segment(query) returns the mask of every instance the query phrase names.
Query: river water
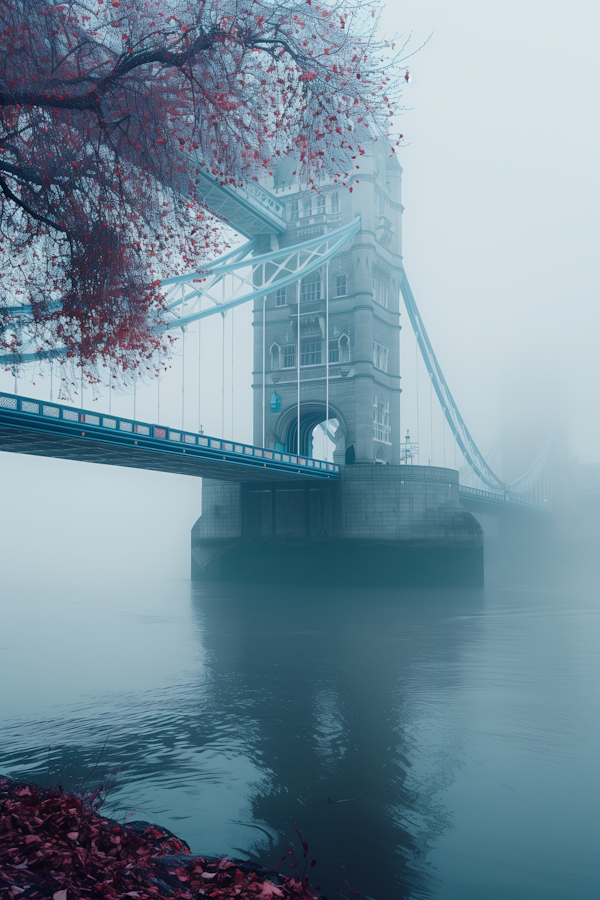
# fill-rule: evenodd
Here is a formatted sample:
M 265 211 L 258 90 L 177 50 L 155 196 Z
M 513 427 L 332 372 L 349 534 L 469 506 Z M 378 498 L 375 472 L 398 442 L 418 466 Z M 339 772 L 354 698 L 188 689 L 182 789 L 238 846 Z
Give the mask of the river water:
M 600 826 L 600 621 L 597 540 L 567 548 L 555 539 L 532 551 L 519 536 L 487 546 L 487 587 L 481 591 L 300 590 L 292 587 L 206 588 L 183 581 L 148 579 L 134 571 L 111 582 L 90 571 L 59 579 L 31 569 L 3 587 L 0 666 L 1 700 L 0 773 L 77 788 L 91 772 L 106 741 L 98 767 L 87 784 L 97 784 L 98 774 L 119 770 L 105 805 L 106 814 L 155 821 L 182 836 L 196 852 L 252 858 L 272 867 L 292 844 L 301 858 L 294 820 L 308 843 L 312 882 L 329 897 L 351 897 L 350 888 L 373 898 L 439 898 L 443 900 L 550 900 L 600 897 L 599 850 Z

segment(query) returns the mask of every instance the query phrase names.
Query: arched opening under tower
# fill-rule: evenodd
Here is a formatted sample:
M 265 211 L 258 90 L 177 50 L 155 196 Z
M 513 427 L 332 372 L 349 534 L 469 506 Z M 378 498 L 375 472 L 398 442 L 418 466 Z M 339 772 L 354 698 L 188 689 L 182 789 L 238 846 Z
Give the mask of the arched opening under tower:
M 298 433 L 297 420 L 293 421 L 288 428 L 287 437 L 287 450 L 292 453 L 299 452 L 300 455 L 321 460 L 332 462 L 336 444 L 334 437 L 338 431 L 339 423 L 335 417 L 325 421 L 322 417 L 313 415 L 300 420 L 300 448 L 298 452 Z
M 334 418 L 320 423 L 313 430 L 312 440 L 313 450 L 312 456 L 316 459 L 329 462 L 333 462 L 333 455 L 336 449 L 336 444 L 335 437 L 339 424 L 337 419 Z
M 298 417 L 297 408 L 291 407 L 282 413 L 277 431 L 280 444 L 290 452 L 317 459 L 332 462 L 335 450 L 345 452 L 345 439 L 346 429 L 342 417 L 336 409 L 330 406 L 328 411 L 324 403 L 301 404 L 299 417 L 300 429 L 298 442 Z

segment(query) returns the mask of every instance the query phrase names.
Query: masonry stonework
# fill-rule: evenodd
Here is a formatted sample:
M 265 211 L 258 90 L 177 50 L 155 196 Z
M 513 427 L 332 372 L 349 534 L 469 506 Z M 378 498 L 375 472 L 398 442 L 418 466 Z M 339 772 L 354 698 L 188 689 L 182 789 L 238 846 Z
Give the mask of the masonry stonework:
M 340 482 L 319 484 L 308 482 L 234 485 L 205 481 L 203 485 L 203 513 L 192 531 L 192 576 L 195 580 L 271 583 L 318 583 L 388 587 L 417 586 L 481 586 L 483 582 L 483 533 L 475 518 L 461 507 L 458 496 L 458 473 L 453 470 L 413 466 L 354 466 L 344 467 Z M 223 528 L 224 514 L 229 524 Z

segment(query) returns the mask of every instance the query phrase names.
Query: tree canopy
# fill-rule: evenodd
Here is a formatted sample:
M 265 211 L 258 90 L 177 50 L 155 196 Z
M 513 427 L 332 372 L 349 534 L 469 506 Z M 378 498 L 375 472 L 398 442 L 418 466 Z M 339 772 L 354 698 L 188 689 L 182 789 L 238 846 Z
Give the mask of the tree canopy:
M 159 279 L 199 266 L 225 245 L 224 231 L 203 200 L 197 179 L 200 165 L 223 183 L 238 186 L 273 172 L 278 160 L 293 152 L 301 179 L 316 188 L 324 177 L 347 184 L 369 141 L 387 137 L 403 74 L 393 45 L 376 39 L 378 2 L 297 0 L 81 0 L 56 4 L 43 0 L 0 0 L 0 258 L 3 272 L 0 299 L 1 347 L 18 355 L 26 347 L 39 353 L 60 346 L 90 373 L 102 365 L 126 371 L 163 355 L 169 346 L 153 327 L 165 314 Z M 14 309 L 27 306 L 26 318 Z

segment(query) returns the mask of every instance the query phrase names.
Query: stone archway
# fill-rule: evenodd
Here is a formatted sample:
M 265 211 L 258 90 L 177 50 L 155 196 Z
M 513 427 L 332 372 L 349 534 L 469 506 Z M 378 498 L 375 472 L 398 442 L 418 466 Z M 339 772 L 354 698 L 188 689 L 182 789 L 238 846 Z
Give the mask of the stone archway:
M 300 409 L 300 455 L 309 457 L 313 457 L 313 432 L 316 426 L 326 421 L 327 415 L 326 403 L 318 401 L 301 402 Z M 298 445 L 298 424 L 297 407 L 293 405 L 284 410 L 279 417 L 275 433 L 275 437 L 278 444 L 287 448 L 287 452 L 296 453 Z M 338 408 L 330 404 L 329 409 L 329 420 L 336 419 L 338 424 L 335 442 L 336 446 L 336 457 L 340 454 L 344 455 L 347 431 L 345 421 Z

